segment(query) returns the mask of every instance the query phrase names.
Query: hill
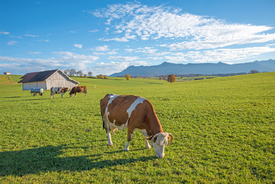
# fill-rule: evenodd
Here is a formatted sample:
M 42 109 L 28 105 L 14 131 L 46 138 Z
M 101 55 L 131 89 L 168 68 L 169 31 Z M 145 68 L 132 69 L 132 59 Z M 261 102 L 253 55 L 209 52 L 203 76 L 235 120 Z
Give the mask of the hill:
M 173 74 L 177 75 L 190 74 L 216 74 L 239 73 L 248 73 L 252 70 L 256 70 L 260 72 L 266 72 L 275 71 L 275 60 L 270 60 L 263 61 L 256 61 L 247 63 L 235 64 L 232 65 L 220 62 L 218 63 L 209 63 L 189 64 L 177 64 L 165 62 L 159 65 L 153 66 L 130 66 L 121 72 L 110 75 L 110 77 L 121 76 L 128 74 L 132 76 L 148 76 L 152 77 L 156 76 Z

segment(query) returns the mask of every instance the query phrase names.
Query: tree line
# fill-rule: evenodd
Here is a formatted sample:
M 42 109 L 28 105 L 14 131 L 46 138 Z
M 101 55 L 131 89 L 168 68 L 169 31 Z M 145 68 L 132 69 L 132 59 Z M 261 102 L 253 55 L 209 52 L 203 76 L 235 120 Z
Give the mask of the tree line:
M 86 77 L 87 75 L 87 74 L 82 74 L 84 73 L 80 70 L 81 71 L 77 71 L 74 69 L 65 69 L 64 72 L 66 75 L 71 76 L 78 76 L 82 77 L 82 76 Z M 89 75 L 91 77 L 93 73 L 90 71 L 88 72 L 88 77 Z

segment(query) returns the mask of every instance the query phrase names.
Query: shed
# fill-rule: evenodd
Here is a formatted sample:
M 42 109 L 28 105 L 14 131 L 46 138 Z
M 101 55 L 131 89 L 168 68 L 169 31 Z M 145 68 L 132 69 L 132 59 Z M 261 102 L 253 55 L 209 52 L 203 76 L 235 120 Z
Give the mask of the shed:
M 79 82 L 72 79 L 59 69 L 55 69 L 57 70 L 53 70 L 38 72 L 28 73 L 21 77 L 22 80 L 18 82 L 21 83 L 22 83 L 22 89 L 25 90 L 30 90 L 34 88 L 42 88 L 45 90 L 50 90 L 52 86 L 53 87 L 66 87 L 73 88 L 74 86 L 78 86 Z

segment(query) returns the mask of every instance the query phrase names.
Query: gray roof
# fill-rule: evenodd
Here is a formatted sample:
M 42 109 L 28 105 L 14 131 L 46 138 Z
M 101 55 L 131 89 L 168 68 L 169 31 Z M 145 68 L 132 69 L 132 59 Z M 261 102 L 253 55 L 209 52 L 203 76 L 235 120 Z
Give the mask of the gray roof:
M 21 83 L 36 82 L 45 81 L 53 74 L 58 71 L 59 71 L 66 76 L 69 80 L 77 83 L 78 85 L 79 83 L 79 82 L 72 79 L 59 69 L 55 69 L 57 70 L 51 70 L 47 71 L 37 72 L 28 73 L 21 77 L 22 80 L 17 83 Z

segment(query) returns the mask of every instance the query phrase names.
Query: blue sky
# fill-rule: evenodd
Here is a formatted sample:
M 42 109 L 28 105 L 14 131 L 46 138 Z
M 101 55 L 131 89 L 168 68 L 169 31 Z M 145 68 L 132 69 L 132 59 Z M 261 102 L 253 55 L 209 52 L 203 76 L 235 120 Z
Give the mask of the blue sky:
M 159 65 L 165 61 L 175 63 L 214 63 L 223 62 L 233 64 L 237 63 L 252 62 L 256 60 L 262 60 L 275 59 L 275 0 L 269 0 L 233 0 L 227 1 L 215 0 L 150 0 L 132 1 L 112 0 L 105 1 L 77 0 L 39 0 L 33 1 L 11 0 L 0 0 L 0 73 L 7 72 L 14 74 L 23 74 L 31 72 L 55 69 L 73 69 L 87 73 L 91 71 L 95 75 L 101 74 L 106 75 L 121 71 L 131 65 Z

